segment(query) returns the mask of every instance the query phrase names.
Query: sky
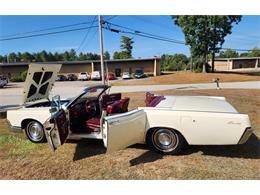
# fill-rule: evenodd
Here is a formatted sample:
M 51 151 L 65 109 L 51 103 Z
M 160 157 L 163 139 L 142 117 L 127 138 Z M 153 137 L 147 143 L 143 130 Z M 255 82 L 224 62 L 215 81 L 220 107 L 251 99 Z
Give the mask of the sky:
M 79 31 L 29 38 L 16 40 L 0 41 L 0 55 L 4 55 L 13 52 L 38 52 L 44 50 L 51 52 L 63 52 L 67 50 L 74 49 L 78 52 L 90 52 L 99 53 L 99 42 L 98 29 L 96 28 L 89 29 L 91 30 L 86 29 Z M 47 28 L 84 22 L 92 22 L 96 16 L 87 16 L 0 16 L 0 39 L 8 35 L 43 29 Z M 163 15 L 153 16 L 119 16 L 114 17 L 110 16 L 103 16 L 104 20 L 112 18 L 109 22 L 113 23 L 145 32 L 182 41 L 184 41 L 184 36 L 180 28 L 174 24 L 170 16 Z M 238 25 L 234 25 L 232 34 L 227 36 L 223 48 L 235 48 L 250 49 L 254 47 L 260 47 L 260 16 L 243 16 L 242 20 Z M 184 53 L 189 56 L 189 46 L 178 44 L 160 41 L 132 35 L 127 35 L 133 38 L 134 42 L 133 47 L 133 58 L 143 57 L 141 58 L 157 56 L 164 54 Z M 104 51 L 108 51 L 112 57 L 114 52 L 120 50 L 120 38 L 123 34 L 114 33 L 103 29 Z M 57 31 L 75 28 L 79 28 L 89 26 L 90 24 L 81 25 L 62 29 L 51 30 L 53 31 Z M 48 32 L 52 31 L 44 31 Z

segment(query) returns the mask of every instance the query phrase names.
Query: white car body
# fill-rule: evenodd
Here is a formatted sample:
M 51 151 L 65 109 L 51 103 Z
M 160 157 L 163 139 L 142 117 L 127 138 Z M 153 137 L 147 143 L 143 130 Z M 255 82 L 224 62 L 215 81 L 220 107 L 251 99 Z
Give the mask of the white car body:
M 139 107 L 133 110 L 124 113 L 107 116 L 103 111 L 100 120 L 100 129 L 94 132 L 77 134 L 73 133 L 70 128 L 70 117 L 69 108 L 77 99 L 65 102 L 61 107 L 61 109 L 52 115 L 49 111 L 50 106 L 42 107 L 34 106 L 28 107 L 24 106 L 17 110 L 11 110 L 7 112 L 7 119 L 12 127 L 24 128 L 23 122 L 27 120 L 31 120 L 39 121 L 44 127 L 46 137 L 52 149 L 56 149 L 65 142 L 67 138 L 85 138 L 102 139 L 108 152 L 116 151 L 137 143 L 146 143 L 149 131 L 156 128 L 162 127 L 176 130 L 183 136 L 189 145 L 226 145 L 241 144 L 245 143 L 252 133 L 250 121 L 247 114 L 240 114 L 232 105 L 228 103 L 224 97 L 200 96 L 159 96 L 162 98 L 152 107 Z M 28 96 L 28 90 L 30 86 L 30 82 L 25 84 L 24 102 L 33 101 L 33 99 L 40 99 L 39 94 Z M 34 72 L 39 71 L 42 67 L 30 65 L 27 81 L 31 80 Z M 96 90 L 96 86 L 85 89 L 85 90 L 79 97 L 83 94 L 92 90 Z M 60 69 L 53 70 L 53 67 L 44 67 L 54 72 L 54 77 Z M 58 118 L 62 120 L 62 127 L 59 127 Z M 104 87 L 105 91 L 110 86 L 97 86 L 97 88 Z M 46 97 L 45 93 L 42 98 Z
M 89 80 L 90 79 L 90 75 L 86 72 L 81 72 L 78 77 L 78 80 Z
M 101 75 L 99 71 L 93 71 L 91 74 L 91 80 L 100 80 L 101 79 Z
M 132 78 L 130 73 L 128 72 L 123 72 L 122 77 L 122 79 L 131 79 Z

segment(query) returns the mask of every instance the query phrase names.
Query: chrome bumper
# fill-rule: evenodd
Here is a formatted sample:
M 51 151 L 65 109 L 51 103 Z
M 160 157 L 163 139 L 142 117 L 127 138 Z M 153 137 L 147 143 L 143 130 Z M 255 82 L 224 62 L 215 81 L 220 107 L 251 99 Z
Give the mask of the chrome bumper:
M 251 127 L 247 127 L 249 128 L 246 128 L 238 143 L 239 144 L 244 144 L 249 138 L 252 134 L 253 133 L 253 129 Z
M 11 129 L 11 131 L 16 132 L 20 132 L 18 133 L 22 132 L 22 128 L 18 126 L 12 126 L 9 120 L 6 120 L 8 124 Z

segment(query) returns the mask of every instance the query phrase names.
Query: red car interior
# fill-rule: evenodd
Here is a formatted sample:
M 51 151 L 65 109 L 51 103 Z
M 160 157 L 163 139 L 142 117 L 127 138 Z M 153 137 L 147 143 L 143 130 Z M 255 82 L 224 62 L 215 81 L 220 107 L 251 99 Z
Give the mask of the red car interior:
M 105 109 L 108 115 L 114 114 L 127 112 L 128 111 L 128 107 L 130 99 L 131 98 L 126 97 L 125 98 L 118 100 L 117 100 L 112 103 L 108 105 L 107 105 L 106 109 Z M 100 117 L 95 117 L 97 118 L 92 118 L 86 121 L 86 124 L 87 128 L 91 129 L 93 133 L 93 131 L 98 131 L 100 127 Z
M 122 95 L 121 93 L 116 93 L 112 94 L 106 94 L 102 96 L 102 104 L 103 108 L 105 108 L 110 104 L 111 104 L 116 101 L 121 99 Z
M 158 96 L 153 94 L 149 92 L 146 93 L 146 98 L 145 102 L 147 107 L 154 107 L 158 105 L 161 101 L 165 99 L 165 97 L 163 96 Z
M 118 100 L 111 104 L 107 106 L 106 110 L 108 114 L 110 114 L 123 113 L 128 111 L 128 107 L 130 99 L 131 98 L 126 97 L 120 100 Z

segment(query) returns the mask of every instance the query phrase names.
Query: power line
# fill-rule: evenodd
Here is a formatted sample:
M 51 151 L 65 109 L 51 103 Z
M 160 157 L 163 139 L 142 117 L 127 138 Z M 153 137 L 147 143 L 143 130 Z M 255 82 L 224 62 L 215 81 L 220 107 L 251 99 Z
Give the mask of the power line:
M 115 16 L 112 16 L 108 18 L 105 20 L 103 21 L 105 22 L 109 21 L 115 18 L 116 16 L 117 18 L 116 14 Z M 97 36 L 98 29 L 98 27 L 92 36 L 90 40 L 92 40 L 95 36 L 96 34 Z M 87 46 L 83 47 L 85 41 L 84 42 L 83 40 L 82 44 L 81 48 L 82 46 L 81 50 L 85 50 Z M 94 22 L 99 20 L 95 20 L 96 16 L 93 21 Z M 78 48 L 76 51 L 77 51 L 80 49 Z M 87 34 L 86 37 L 88 36 Z M 86 41 L 86 38 L 84 38 L 85 39 Z
M 95 30 L 94 34 L 91 35 L 93 35 L 90 40 L 91 42 L 97 34 L 98 30 L 98 28 L 96 28 L 96 32 Z M 82 51 L 85 50 L 88 45 L 86 45 L 86 46 L 82 48 Z
M 115 18 L 116 17 L 118 16 L 116 15 L 114 16 L 110 16 L 112 17 L 108 18 L 105 20 L 103 21 L 109 21 Z
M 127 27 L 112 23 L 108 22 L 105 22 L 108 24 L 107 27 L 104 28 L 113 32 L 129 34 L 140 36 L 157 40 L 159 40 L 174 43 L 178 44 L 182 44 L 186 45 L 186 43 L 182 41 L 169 38 L 158 35 L 153 34 L 144 32 L 134 29 Z M 129 30 L 131 31 L 128 31 L 120 30 L 111 28 L 111 25 L 114 26 Z M 131 32 L 132 31 L 134 32 Z
M 91 30 L 91 28 L 90 28 L 86 30 L 88 31 L 87 32 L 80 44 L 78 48 L 77 47 L 76 52 L 78 52 L 84 43 L 87 38 L 89 33 Z M 92 21 L 91 25 L 92 27 L 95 21 L 96 17 L 95 15 Z
M 10 38 L 0 39 L 0 41 L 3 41 L 14 40 L 27 38 L 36 37 L 50 35 L 62 33 L 77 31 L 83 30 L 91 28 L 95 28 L 99 26 L 88 26 L 90 27 L 85 27 L 73 29 L 66 30 L 60 31 L 51 32 L 47 33 L 43 33 L 30 35 L 24 36 L 12 37 Z
M 108 26 L 104 28 L 107 28 L 105 29 L 112 31 L 110 32 L 122 33 L 129 34 L 133 35 L 140 36 L 157 40 L 174 43 L 179 44 L 188 45 L 185 42 L 169 38 L 160 36 L 161 35 L 156 35 L 149 33 L 144 32 L 134 29 L 120 25 L 108 22 L 107 21 Z M 249 52 L 254 50 L 251 49 L 247 49 L 235 48 L 222 48 L 219 50 L 232 50 L 241 51 L 245 51 Z M 127 31 L 115 29 L 111 28 L 111 24 L 113 26 L 119 27 L 121 28 L 130 30 L 131 31 Z M 260 50 L 260 49 L 256 49 L 256 50 Z M 132 31 L 134 32 L 131 32 Z
M 9 37 L 18 36 L 22 35 L 35 33 L 47 31 L 59 29 L 71 27 L 83 25 L 88 24 L 99 21 L 96 19 L 97 20 L 91 21 L 78 23 L 65 25 L 61 26 L 57 26 L 45 28 L 36 30 L 23 32 L 19 33 L 11 34 L 3 36 L 0 36 L 0 38 L 4 38 Z M 109 21 L 113 19 L 118 16 L 112 16 L 108 18 L 107 17 L 106 21 Z
M 173 31 L 173 28 L 170 27 L 165 25 L 165 24 L 160 23 L 160 24 L 156 22 L 145 19 L 141 16 L 142 17 L 136 16 L 131 16 L 134 18 L 145 23 L 149 23 L 153 25 L 159 26 L 163 28 L 168 30 Z
M 22 35 L 35 33 L 40 32 L 48 31 L 58 29 L 70 27 L 82 25 L 93 23 L 91 21 L 89 22 L 84 22 L 72 24 L 60 26 L 46 28 L 37 30 L 30 31 L 24 32 L 13 34 L 2 36 L 0 36 L 1 38 L 10 37 Z

